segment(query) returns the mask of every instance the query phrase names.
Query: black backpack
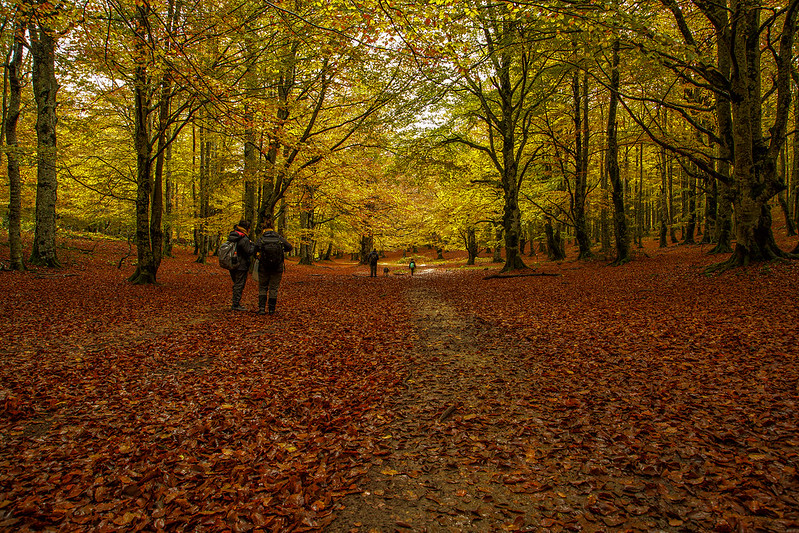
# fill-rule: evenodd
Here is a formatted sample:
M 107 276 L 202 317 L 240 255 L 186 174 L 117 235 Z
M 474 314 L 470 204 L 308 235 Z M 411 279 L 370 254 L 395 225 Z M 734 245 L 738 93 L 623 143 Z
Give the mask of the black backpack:
M 268 271 L 277 270 L 284 260 L 284 252 L 283 241 L 275 234 L 262 236 L 260 244 L 259 269 L 263 269 Z
M 234 270 L 239 264 L 239 259 L 237 253 L 237 242 L 228 240 L 220 245 L 219 249 L 218 258 L 220 267 L 230 270 Z

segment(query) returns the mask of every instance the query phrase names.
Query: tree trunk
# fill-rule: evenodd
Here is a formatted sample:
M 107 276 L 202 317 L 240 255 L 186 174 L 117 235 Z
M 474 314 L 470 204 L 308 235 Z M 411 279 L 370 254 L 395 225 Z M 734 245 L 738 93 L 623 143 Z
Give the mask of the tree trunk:
M 575 73 L 572 80 L 574 107 L 573 117 L 575 130 L 575 184 L 573 208 L 573 213 L 575 228 L 575 236 L 579 247 L 578 260 L 588 259 L 593 255 L 591 251 L 591 241 L 587 226 L 586 209 L 588 173 L 589 141 L 588 110 L 588 75 L 586 70 L 583 77 L 582 88 L 580 82 L 579 75 Z
M 660 196 L 660 218 L 659 241 L 659 247 L 664 248 L 668 246 L 667 238 L 668 232 L 668 197 L 667 199 L 668 184 L 667 171 L 666 167 L 668 160 L 668 156 L 664 147 L 659 152 L 660 159 L 658 167 L 659 167 L 661 181 Z
M 502 254 L 502 244 L 501 244 L 503 236 L 503 226 L 498 224 L 494 227 L 495 231 L 495 240 L 496 244 L 493 249 L 492 256 L 492 263 L 503 263 Z
M 558 233 L 557 237 L 552 225 L 551 221 L 548 217 L 545 222 L 545 232 L 546 238 L 548 259 L 552 261 L 560 261 L 565 259 L 565 253 L 562 248 Z
M 147 67 L 149 63 L 146 35 L 148 25 L 147 16 L 147 8 L 143 5 L 139 5 L 134 23 L 135 40 L 134 47 L 135 72 L 134 93 L 135 109 L 134 142 L 137 158 L 136 234 L 137 258 L 137 267 L 133 274 L 129 277 L 129 281 L 135 284 L 156 284 L 156 269 L 152 246 L 150 223 L 151 200 L 153 191 L 149 115 L 151 100 L 148 90 L 149 73 Z
M 30 30 L 31 48 L 33 59 L 32 80 L 37 109 L 36 131 L 37 135 L 37 186 L 34 242 L 30 261 L 37 266 L 60 267 L 56 251 L 57 156 L 56 126 L 57 122 L 56 107 L 56 95 L 58 88 L 55 72 L 55 55 L 56 43 L 55 32 L 41 23 Z
M 167 149 L 171 146 L 172 140 L 168 136 L 172 89 L 172 73 L 166 65 L 160 84 L 160 92 L 158 106 L 159 111 L 157 125 L 157 146 L 155 168 L 153 179 L 150 219 L 150 229 L 153 260 L 153 278 L 160 267 L 164 251 L 164 229 L 163 224 L 164 202 L 164 169 Z M 165 55 L 169 56 L 173 47 L 171 36 L 181 9 L 181 3 L 169 0 L 168 4 L 165 51 Z M 170 183 L 167 183 L 167 192 L 169 193 Z
M 781 191 L 778 195 L 778 202 L 783 212 L 785 223 L 787 236 L 794 236 L 797 234 L 786 195 L 786 191 Z M 786 150 L 781 150 L 780 162 L 781 170 L 780 174 L 787 183 L 788 174 L 787 169 L 787 157 Z M 794 135 L 799 134 L 799 132 L 795 132 Z M 788 191 L 790 191 L 790 187 L 788 187 Z
M 478 253 L 478 248 L 476 236 L 476 231 L 474 227 L 469 227 L 466 232 L 466 236 L 465 240 L 467 255 L 467 265 L 475 265 L 476 260 Z
M 610 225 L 610 216 L 608 206 L 610 202 L 609 187 L 609 183 L 606 165 L 605 161 L 606 153 L 602 152 L 600 155 L 601 160 L 600 165 L 600 184 L 602 200 L 602 204 L 600 212 L 600 240 L 602 253 L 609 255 L 611 247 Z
M 198 256 L 195 262 L 205 264 L 210 250 L 210 240 L 208 224 L 210 216 L 210 172 L 212 145 L 208 130 L 203 123 L 200 127 L 199 143 L 200 151 L 199 176 L 199 213 L 200 217 L 199 234 L 199 245 Z
M 314 218 L 313 196 L 314 194 L 313 188 L 306 186 L 302 206 L 299 213 L 300 225 L 299 265 L 312 265 L 315 248 L 315 242 L 312 237 L 315 225 Z
M 732 113 L 731 102 L 726 91 L 717 91 L 715 107 L 719 134 L 717 173 L 721 176 L 718 181 L 718 189 L 714 240 L 716 244 L 710 253 L 715 254 L 732 252 L 732 207 L 733 199 L 730 168 L 732 161 L 732 149 L 733 145 L 732 128 Z M 716 11 L 715 21 L 718 69 L 725 79 L 729 79 L 731 71 L 731 39 L 730 30 L 727 23 L 728 15 L 724 6 L 719 6 Z
M 796 90 L 794 96 L 794 127 L 792 147 L 792 164 L 790 184 L 792 188 L 793 208 L 793 219 L 795 224 L 799 226 L 799 70 L 793 68 L 791 73 Z M 791 253 L 795 254 L 799 253 L 799 241 Z
M 612 189 L 611 193 L 614 210 L 613 214 L 614 230 L 616 245 L 616 257 L 613 265 L 620 265 L 630 261 L 631 257 L 629 249 L 629 237 L 624 202 L 624 185 L 621 179 L 618 161 L 618 140 L 616 119 L 619 95 L 620 80 L 619 75 L 619 57 L 620 43 L 617 38 L 613 43 L 612 50 L 612 65 L 610 85 L 610 98 L 607 128 L 607 141 L 606 160 L 607 172 Z
M 244 103 L 244 180 L 245 184 L 243 214 L 244 218 L 254 224 L 257 212 L 256 193 L 258 186 L 258 177 L 256 143 L 254 115 L 250 99 L 257 97 L 257 79 L 256 56 L 252 41 L 254 33 L 248 30 L 245 35 L 245 43 L 247 58 L 247 70 L 245 74 L 246 91 L 249 98 Z
M 670 156 L 668 162 L 667 170 L 668 180 L 668 214 L 669 235 L 671 243 L 676 245 L 679 241 L 676 235 L 674 204 L 674 176 L 673 157 Z
M 165 161 L 164 188 L 165 192 L 164 205 L 165 210 L 164 239 L 163 254 L 168 257 L 173 257 L 172 217 L 174 200 L 176 195 L 173 189 L 176 185 L 172 180 L 172 168 L 171 164 L 172 158 L 172 142 L 166 146 Z
M 358 260 L 359 264 L 367 264 L 367 257 L 373 248 L 373 244 L 374 240 L 371 235 L 362 235 L 360 239 L 360 247 L 358 255 Z
M 644 214 L 643 189 L 644 187 L 644 169 L 643 165 L 644 159 L 644 150 L 643 143 L 639 145 L 638 169 L 639 177 L 637 187 L 635 216 L 636 224 L 636 235 L 638 248 L 643 248 Z
M 683 244 L 695 244 L 696 220 L 696 179 L 695 175 L 684 170 L 683 173 L 688 182 L 688 186 L 686 192 L 686 204 L 687 215 L 685 227 L 685 231 L 683 237 Z
M 793 222 L 788 204 L 785 197 L 785 192 L 778 193 L 778 201 L 784 215 L 787 236 L 793 236 L 797 235 L 796 229 Z
M 21 231 L 21 182 L 18 152 L 17 125 L 20 115 L 22 88 L 21 75 L 25 26 L 17 23 L 14 29 L 14 35 L 12 55 L 8 65 L 9 96 L 5 126 L 6 143 L 8 148 L 6 153 L 9 184 L 9 229 L 10 269 L 21 271 L 25 269 L 23 258 Z
M 731 19 L 736 22 L 731 51 L 732 62 L 738 67 L 731 71 L 733 160 L 734 173 L 733 192 L 736 241 L 734 252 L 729 260 L 709 268 L 716 270 L 787 256 L 777 246 L 772 233 L 769 200 L 785 187 L 777 175 L 777 159 L 785 141 L 790 101 L 790 68 L 799 2 L 793 2 L 787 11 L 780 39 L 779 53 L 775 57 L 777 68 L 777 100 L 773 116 L 774 123 L 769 129 L 770 137 L 767 141 L 762 135 L 762 104 L 760 50 L 760 5 L 744 2 L 734 3 Z
M 707 244 L 714 243 L 717 234 L 716 227 L 716 215 L 718 208 L 718 181 L 712 177 L 708 177 L 709 187 L 706 192 L 705 213 L 705 231 L 703 235 L 702 243 Z

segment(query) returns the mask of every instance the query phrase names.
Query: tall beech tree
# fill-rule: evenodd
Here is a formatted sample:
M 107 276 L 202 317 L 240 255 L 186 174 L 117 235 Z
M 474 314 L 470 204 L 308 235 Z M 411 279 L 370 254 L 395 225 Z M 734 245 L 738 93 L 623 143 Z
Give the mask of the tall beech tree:
M 22 89 L 24 84 L 22 69 L 26 26 L 23 18 L 19 16 L 14 20 L 13 33 L 13 39 L 11 45 L 11 56 L 7 66 L 9 93 L 5 119 L 5 133 L 8 180 L 9 180 L 9 227 L 10 267 L 14 270 L 24 270 L 21 230 L 21 214 L 22 209 L 21 200 L 22 192 L 20 170 L 20 158 L 17 128 L 21 112 Z M 19 10 L 16 15 L 23 15 Z
M 619 265 L 630 261 L 632 257 L 630 251 L 629 232 L 624 201 L 624 184 L 621 178 L 618 157 L 618 135 L 617 112 L 619 99 L 620 79 L 619 69 L 620 59 L 620 41 L 617 37 L 611 44 L 610 91 L 610 98 L 607 123 L 607 144 L 605 160 L 606 170 L 611 186 L 611 196 L 613 207 L 613 223 L 616 254 L 614 264 Z
M 57 139 L 56 134 L 57 116 L 56 111 L 58 84 L 55 73 L 55 55 L 58 36 L 53 26 L 60 10 L 60 6 L 42 2 L 26 6 L 31 10 L 31 24 L 29 24 L 30 48 L 33 61 L 32 72 L 32 81 L 37 110 L 36 130 L 37 138 L 37 187 L 35 217 L 35 232 L 30 261 L 38 266 L 59 267 L 60 263 L 57 257 L 56 240 L 56 209 L 58 184 L 57 169 Z
M 533 120 L 561 81 L 543 43 L 552 37 L 537 17 L 522 17 L 507 4 L 477 2 L 467 10 L 467 16 L 471 21 L 465 26 L 481 36 L 469 42 L 475 51 L 474 55 L 453 58 L 459 68 L 460 75 L 451 89 L 461 96 L 460 103 L 465 116 L 461 115 L 474 133 L 467 132 L 457 133 L 447 141 L 461 143 L 485 155 L 492 163 L 502 190 L 504 202 L 501 223 L 506 255 L 503 271 L 511 271 L 526 268 L 519 249 L 522 220 L 519 199 L 521 186 L 531 167 L 537 151 L 531 143 L 533 139 Z M 481 125 L 480 132 L 471 126 Z

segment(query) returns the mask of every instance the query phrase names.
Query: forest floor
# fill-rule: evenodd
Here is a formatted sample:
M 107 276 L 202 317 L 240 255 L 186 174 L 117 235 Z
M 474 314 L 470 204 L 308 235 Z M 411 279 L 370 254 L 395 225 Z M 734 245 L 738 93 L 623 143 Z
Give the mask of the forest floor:
M 645 247 L 628 266 L 611 267 L 604 261 L 551 263 L 539 256 L 526 259 L 540 276 L 485 280 L 500 267 L 481 257 L 476 268 L 466 268 L 463 253 L 447 251 L 444 262 L 422 249 L 416 276 L 407 274 L 407 257 L 391 253 L 380 262 L 391 274 L 369 279 L 368 268 L 340 260 L 303 268 L 289 261 L 275 317 L 229 311 L 230 278 L 213 262 L 199 265 L 185 249 L 163 262 L 157 287 L 137 287 L 124 281 L 131 267 L 116 268 L 127 247 L 115 241 L 69 239 L 60 251 L 63 269 L 0 274 L 0 362 L 0 531 L 311 531 L 356 532 L 429 531 L 799 531 L 799 305 L 799 263 L 772 263 L 706 277 L 702 269 L 717 260 L 702 246 Z M 244 304 L 254 310 L 257 291 L 250 282 Z M 0 261 L 7 260 L 8 247 L 1 245 Z

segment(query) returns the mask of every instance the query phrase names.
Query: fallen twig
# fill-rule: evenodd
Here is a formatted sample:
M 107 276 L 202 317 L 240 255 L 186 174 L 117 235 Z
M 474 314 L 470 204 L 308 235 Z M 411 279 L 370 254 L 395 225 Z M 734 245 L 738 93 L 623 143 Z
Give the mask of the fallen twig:
M 132 253 L 131 235 L 128 235 L 127 241 L 128 245 L 128 253 L 119 260 L 118 265 L 118 269 L 121 269 L 123 263 L 127 258 L 131 257 Z
M 438 422 L 443 422 L 450 417 L 454 413 L 456 409 L 456 405 L 450 405 L 440 416 L 438 420 Z

